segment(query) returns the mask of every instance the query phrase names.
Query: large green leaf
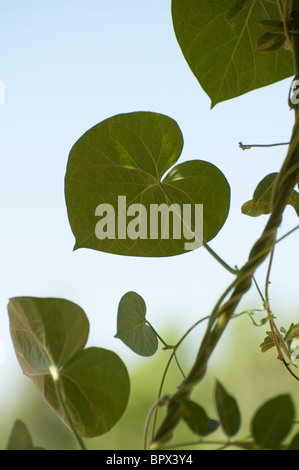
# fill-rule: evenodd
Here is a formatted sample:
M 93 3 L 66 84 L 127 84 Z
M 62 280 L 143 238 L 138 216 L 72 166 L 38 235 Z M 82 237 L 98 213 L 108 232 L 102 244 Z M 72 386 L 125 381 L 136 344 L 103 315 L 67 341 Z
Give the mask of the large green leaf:
M 198 160 L 190 161 L 177 165 L 165 176 L 166 172 L 177 162 L 183 147 L 183 138 L 180 129 L 175 121 L 164 115 L 147 112 L 138 112 L 114 116 L 95 126 L 84 134 L 75 144 L 70 152 L 65 181 L 65 192 L 69 221 L 76 240 L 75 249 L 83 247 L 116 254 L 138 256 L 158 257 L 178 255 L 199 247 L 202 243 L 202 238 L 207 242 L 216 236 L 227 218 L 230 201 L 230 188 L 224 176 L 219 169 L 210 163 Z M 195 205 L 203 205 L 203 227 L 200 217 L 195 218 Z M 157 211 L 158 207 L 166 208 L 166 222 L 162 224 Z M 179 220 L 179 233 L 175 232 L 175 225 Z M 191 210 L 188 224 L 188 214 L 186 208 Z
M 128 292 L 121 298 L 118 309 L 117 326 L 117 333 L 115 337 L 120 339 L 131 349 L 138 354 L 144 356 L 151 356 L 157 351 L 158 345 L 158 340 L 156 335 L 151 326 L 147 323 L 146 316 L 146 304 L 141 296 L 134 292 Z
M 247 1 L 225 0 L 172 0 L 172 14 L 175 33 L 183 54 L 189 66 L 204 90 L 209 95 L 213 106 L 222 101 L 233 98 L 253 90 L 276 82 L 293 75 L 293 65 L 291 53 L 282 47 L 272 52 L 264 53 L 256 50 L 256 46 L 264 31 L 258 23 L 264 19 L 265 14 L 273 20 L 280 20 L 277 2 L 273 0 L 251 0 Z
M 88 338 L 89 322 L 83 310 L 77 305 L 72 302 L 62 299 L 22 297 L 10 299 L 8 306 L 11 334 L 16 354 L 24 374 L 32 379 L 46 400 L 60 417 L 68 424 L 57 395 L 53 377 L 53 370 L 57 376 L 63 399 L 68 413 L 74 426 L 82 436 L 91 437 L 105 433 L 117 422 L 125 410 L 129 395 L 129 380 L 126 368 L 120 358 L 114 353 L 105 349 L 92 347 L 84 349 Z
M 253 436 L 257 444 L 262 448 L 275 448 L 280 444 L 290 431 L 293 425 L 295 418 L 295 412 L 293 403 L 289 395 L 280 395 L 268 401 L 257 410 L 252 420 L 251 427 Z

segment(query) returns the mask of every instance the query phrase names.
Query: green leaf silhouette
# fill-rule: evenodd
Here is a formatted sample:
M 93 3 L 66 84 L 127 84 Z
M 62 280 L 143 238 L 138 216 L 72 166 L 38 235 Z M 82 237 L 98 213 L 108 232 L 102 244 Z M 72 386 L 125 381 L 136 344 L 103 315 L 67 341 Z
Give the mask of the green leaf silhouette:
M 272 20 L 279 19 L 279 11 L 276 3 L 271 0 L 256 0 L 236 2 L 235 0 L 172 0 L 172 14 L 175 33 L 182 52 L 190 68 L 204 90 L 212 100 L 212 107 L 218 103 L 271 84 L 293 75 L 292 54 L 282 48 L 268 54 L 262 54 L 256 50 L 256 45 L 261 35 L 259 21 L 263 20 L 263 10 Z
M 117 326 L 117 333 L 115 337 L 120 339 L 131 349 L 136 353 L 142 356 L 151 356 L 157 351 L 158 345 L 158 340 L 156 335 L 151 326 L 148 325 L 145 317 L 146 315 L 146 304 L 141 296 L 134 292 L 129 292 L 124 295 L 120 301 L 118 309 Z
M 193 208 L 197 204 L 203 204 L 203 239 L 207 242 L 216 236 L 227 218 L 230 202 L 230 188 L 224 176 L 219 169 L 210 163 L 198 160 L 189 161 L 177 165 L 164 175 L 177 161 L 183 149 L 183 139 L 181 131 L 176 122 L 167 116 L 148 112 L 137 112 L 114 116 L 95 126 L 84 134 L 75 144 L 70 152 L 65 181 L 65 192 L 69 221 L 76 240 L 75 249 L 83 247 L 120 255 L 152 257 L 161 257 L 178 255 L 194 249 L 185 245 L 192 239 L 198 241 L 198 234 L 192 224 L 193 217 L 188 227 L 181 222 L 185 204 Z M 170 215 L 168 227 L 159 220 L 160 227 L 154 235 L 151 230 L 153 219 L 151 211 L 161 205 L 167 208 L 171 207 L 176 209 Z M 179 236 L 172 231 L 172 218 L 178 217 L 181 230 Z M 106 235 L 99 236 L 96 229 L 99 223 L 103 229 L 112 232 Z M 98 207 L 108 209 L 103 218 L 99 218 Z M 133 236 L 128 234 L 130 224 L 133 224 Z M 132 212 L 127 212 L 133 208 L 138 215 L 132 219 Z M 189 230 L 193 228 L 193 236 Z M 141 204 L 144 210 L 140 209 Z
M 66 408 L 73 424 L 80 435 L 87 437 L 92 437 L 105 433 L 119 420 L 125 409 L 128 401 L 130 385 L 126 367 L 118 356 L 113 352 L 100 348 L 91 347 L 84 349 L 89 334 L 89 322 L 83 310 L 77 305 L 72 302 L 62 299 L 49 298 L 17 297 L 10 300 L 8 306 L 11 335 L 17 357 L 24 374 L 31 378 L 48 403 L 61 418 L 68 424 L 56 393 L 53 378 L 53 369 L 59 378 L 59 384 Z
M 270 214 L 272 207 L 272 192 L 275 182 L 278 173 L 272 173 L 263 178 L 259 184 L 254 192 L 252 200 L 244 203 L 241 209 L 243 214 L 253 217 L 259 216 L 263 214 Z
M 280 395 L 264 403 L 256 412 L 252 420 L 251 427 L 253 436 L 257 444 L 262 448 L 275 448 L 280 444 L 290 431 L 293 425 L 295 418 L 295 411 L 290 395 Z
M 257 186 L 254 192 L 252 200 L 248 201 L 242 205 L 241 209 L 242 213 L 248 216 L 255 217 L 265 214 L 271 213 L 272 207 L 272 193 L 278 173 L 271 173 L 262 179 Z M 299 215 L 299 193 L 293 190 L 290 200 L 288 204 L 293 207 L 298 217 Z

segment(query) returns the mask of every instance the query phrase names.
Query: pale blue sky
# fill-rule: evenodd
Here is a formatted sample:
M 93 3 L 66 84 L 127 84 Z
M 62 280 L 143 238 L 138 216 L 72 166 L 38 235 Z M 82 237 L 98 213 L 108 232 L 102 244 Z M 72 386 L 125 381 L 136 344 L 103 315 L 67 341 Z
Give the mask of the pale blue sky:
M 166 259 L 146 259 L 116 256 L 84 249 L 73 252 L 74 239 L 68 223 L 64 198 L 64 176 L 69 151 L 76 140 L 90 127 L 115 114 L 136 111 L 153 111 L 168 115 L 177 121 L 183 133 L 185 144 L 181 161 L 198 158 L 212 162 L 226 175 L 232 189 L 232 203 L 228 221 L 211 245 L 229 264 L 241 266 L 245 261 L 251 246 L 264 227 L 267 218 L 250 219 L 240 213 L 241 204 L 251 198 L 255 186 L 266 174 L 279 170 L 286 148 L 241 151 L 237 143 L 264 143 L 288 141 L 294 116 L 287 107 L 289 80 L 218 105 L 211 112 L 210 101 L 190 71 L 181 53 L 172 28 L 170 0 L 60 0 L 44 1 L 0 0 L 0 78 L 5 84 L 5 104 L 0 106 L 0 147 L 1 163 L 0 186 L 1 234 L 0 257 L 0 340 L 5 344 L 6 360 L 0 367 L 0 385 L 2 394 L 15 398 L 10 385 L 23 379 L 10 342 L 6 305 L 9 298 L 16 296 L 63 297 L 77 303 L 87 312 L 91 325 L 90 344 L 114 349 L 129 365 L 142 362 L 119 341 L 115 339 L 117 306 L 122 295 L 131 289 L 143 296 L 147 304 L 149 319 L 158 331 L 165 331 L 169 325 L 186 329 L 198 319 L 207 315 L 232 278 L 203 249 L 178 257 Z M 295 234 L 277 248 L 279 260 L 274 266 L 272 281 L 274 307 L 289 306 L 296 300 L 298 262 L 293 258 L 298 252 Z M 291 209 L 286 214 L 283 233 L 298 223 Z M 0 412 L 7 407 L 8 402 L 0 401 Z M 259 298 L 253 294 L 252 298 L 259 306 Z

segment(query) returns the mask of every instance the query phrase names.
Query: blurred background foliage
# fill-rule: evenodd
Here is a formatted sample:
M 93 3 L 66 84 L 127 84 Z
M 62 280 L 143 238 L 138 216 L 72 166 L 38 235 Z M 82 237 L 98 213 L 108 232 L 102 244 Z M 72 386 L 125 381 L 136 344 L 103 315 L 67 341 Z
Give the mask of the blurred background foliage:
M 63 185 L 67 155 L 75 140 L 88 128 L 114 114 L 141 109 L 164 113 L 176 119 L 184 133 L 185 147 L 183 159 L 202 158 L 217 165 L 227 177 L 233 192 L 229 219 L 212 246 L 230 264 L 245 262 L 250 248 L 264 228 L 264 216 L 254 220 L 241 214 L 241 205 L 250 199 L 257 184 L 267 174 L 279 170 L 285 151 L 281 147 L 242 152 L 237 143 L 268 143 L 288 140 L 294 120 L 287 103 L 290 84 L 289 80 L 258 90 L 216 108 L 210 113 L 210 101 L 186 65 L 174 34 L 169 0 L 139 1 L 69 0 L 48 2 L 15 0 L 1 4 L 0 31 L 1 78 L 5 83 L 6 98 L 0 114 L 1 198 L 2 226 L 0 252 L 1 289 L 0 296 L 0 346 L 5 346 L 6 362 L 0 365 L 0 448 L 4 450 L 15 419 L 22 419 L 27 426 L 36 445 L 49 449 L 72 449 L 76 446 L 70 433 L 45 403 L 29 379 L 23 377 L 11 347 L 6 306 L 8 297 L 27 295 L 68 298 L 85 308 L 91 323 L 91 344 L 98 346 L 114 348 L 127 364 L 131 380 L 131 396 L 127 410 L 113 430 L 104 436 L 86 441 L 89 449 L 142 449 L 146 417 L 157 396 L 160 381 L 170 353 L 161 350 L 152 358 L 138 358 L 119 341 L 114 340 L 117 304 L 124 293 L 133 289 L 143 296 L 149 308 L 148 318 L 163 338 L 173 343 L 201 316 L 207 315 L 220 295 L 231 281 L 231 275 L 211 260 L 209 253 L 199 250 L 191 255 L 147 262 L 142 259 L 113 257 L 102 253 L 100 257 L 89 250 L 72 253 L 73 239 L 66 216 Z M 231 322 L 212 357 L 206 377 L 192 396 L 207 410 L 211 418 L 217 418 L 213 397 L 216 377 L 238 400 L 242 415 L 242 427 L 237 437 L 245 437 L 249 432 L 250 417 L 263 402 L 281 393 L 291 393 L 297 410 L 299 385 L 276 359 L 274 349 L 262 355 L 258 346 L 264 339 L 267 326 L 256 328 L 248 317 L 244 316 Z M 298 252 L 297 233 L 278 245 L 271 277 L 271 309 L 279 318 L 278 325 L 287 328 L 291 322 L 298 323 L 298 269 L 295 257 Z M 204 326 L 194 330 L 179 352 L 180 361 L 185 371 L 191 366 L 204 331 Z M 164 393 L 172 393 L 183 379 L 174 362 L 168 375 Z M 298 223 L 292 208 L 287 208 L 281 236 Z M 254 290 L 238 310 L 260 307 L 261 302 Z M 186 442 L 194 439 L 182 424 L 174 442 Z M 222 432 L 217 430 L 212 439 L 222 439 Z
M 260 352 L 259 345 L 263 339 L 268 326 L 255 327 L 246 314 L 231 322 L 215 352 L 204 380 L 193 393 L 192 398 L 205 408 L 210 418 L 218 419 L 214 399 L 215 383 L 216 379 L 220 380 L 230 394 L 237 399 L 241 411 L 242 425 L 236 437 L 241 439 L 250 435 L 250 420 L 254 412 L 267 400 L 282 393 L 290 393 L 297 411 L 299 407 L 299 385 L 276 359 L 276 353 L 274 349 L 264 354 Z M 156 355 L 145 359 L 141 358 L 128 364 L 131 382 L 131 394 L 127 410 L 115 427 L 105 435 L 85 441 L 89 450 L 138 450 L 143 448 L 144 430 L 149 411 L 156 400 L 163 373 L 171 351 L 163 351 L 161 346 Z M 76 445 L 71 434 L 45 402 L 28 378 L 22 377 L 20 373 L 18 400 L 8 408 L 0 423 L 0 447 L 4 450 L 15 419 L 23 420 L 30 432 L 35 445 L 52 450 L 69 450 L 76 449 Z M 178 356 L 182 369 L 187 371 L 203 331 L 194 329 L 179 351 Z M 217 446 L 202 445 L 193 447 L 190 443 L 194 442 L 195 438 L 183 422 L 175 434 L 173 443 L 189 443 L 184 449 L 204 449 L 217 448 Z M 174 360 L 168 372 L 162 394 L 173 393 L 183 379 Z M 170 344 L 174 344 L 183 333 L 175 330 L 166 332 L 164 338 Z M 212 441 L 225 441 L 226 437 L 220 429 L 205 439 Z M 286 322 L 296 321 L 296 308 L 287 308 L 288 313 L 285 317 Z M 159 414 L 160 420 L 164 414 L 164 410 L 160 409 Z M 265 314 L 261 313 L 255 320 L 259 321 Z M 293 432 L 298 431 L 295 426 Z

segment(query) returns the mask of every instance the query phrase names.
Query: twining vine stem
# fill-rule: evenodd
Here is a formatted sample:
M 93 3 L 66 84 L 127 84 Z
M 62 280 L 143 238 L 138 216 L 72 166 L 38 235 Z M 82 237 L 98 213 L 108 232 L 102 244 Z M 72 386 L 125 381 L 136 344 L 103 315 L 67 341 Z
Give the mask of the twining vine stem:
M 263 148 L 281 146 L 285 146 L 290 144 L 290 142 L 286 142 L 270 144 L 244 144 L 241 142 L 239 142 L 239 147 L 243 150 L 245 150 L 253 148 Z
M 203 240 L 201 235 L 200 234 L 195 232 L 195 228 L 191 226 L 191 230 L 196 233 L 195 234 L 195 238 L 201 242 L 203 247 L 209 252 L 209 254 L 229 272 L 232 274 L 237 274 L 238 270 L 230 266 L 212 249 L 205 240 Z M 163 183 L 160 183 L 161 188 L 165 194 L 165 195 L 170 203 L 171 204 L 176 208 L 176 205 L 174 201 L 169 194 Z M 184 220 L 181 221 L 184 223 Z M 179 216 L 180 218 L 180 214 L 178 214 Z M 190 227 L 187 228 L 190 229 Z
M 299 377 L 291 370 L 289 365 L 286 361 L 283 354 L 282 349 L 283 349 L 287 357 L 290 359 L 289 352 L 285 344 L 285 342 L 280 333 L 274 321 L 270 306 L 269 292 L 270 276 L 271 269 L 273 260 L 274 250 L 274 246 L 271 251 L 269 264 L 266 278 L 265 289 L 265 298 L 263 295 L 257 283 L 253 277 L 254 282 L 261 297 L 268 314 L 270 328 L 275 346 L 278 353 L 278 358 L 282 363 L 291 375 L 299 382 Z
M 289 201 L 295 185 L 299 179 L 299 105 L 294 106 L 295 114 L 295 122 L 287 155 L 276 180 L 272 197 L 272 210 L 264 230 L 262 234 L 252 248 L 246 263 L 238 272 L 234 281 L 223 294 L 217 303 L 211 315 L 194 364 L 186 378 L 182 383 L 178 390 L 169 400 L 166 415 L 153 439 L 150 449 L 163 449 L 163 440 L 172 434 L 181 419 L 181 400 L 190 396 L 194 388 L 204 377 L 209 360 L 225 329 L 232 317 L 239 302 L 251 287 L 253 275 L 257 269 L 271 253 L 276 240 L 276 233 L 281 224 L 283 212 Z M 299 72 L 299 0 L 286 0 L 284 11 L 284 21 L 287 38 L 291 43 L 295 75 Z
M 158 393 L 158 398 L 155 404 L 150 411 L 148 419 L 146 425 L 144 441 L 144 446 L 146 450 L 147 436 L 149 427 L 149 423 L 153 415 L 154 416 L 153 423 L 153 427 L 152 438 L 153 438 L 156 426 L 157 415 L 158 409 L 161 403 L 162 397 L 161 397 L 164 384 L 170 365 L 173 359 L 175 359 L 179 369 L 185 379 L 186 378 L 178 362 L 176 353 L 178 349 L 190 333 L 194 329 L 200 324 L 205 321 L 209 319 L 209 316 L 206 316 L 197 321 L 194 325 L 191 326 L 187 331 L 174 346 L 168 346 L 163 340 L 162 342 L 165 346 L 164 350 L 171 349 L 173 350 L 168 360 L 163 374 Z M 150 325 L 154 332 L 156 332 L 151 325 Z

